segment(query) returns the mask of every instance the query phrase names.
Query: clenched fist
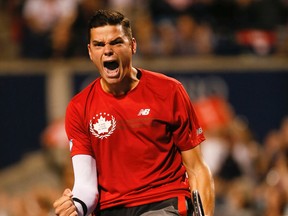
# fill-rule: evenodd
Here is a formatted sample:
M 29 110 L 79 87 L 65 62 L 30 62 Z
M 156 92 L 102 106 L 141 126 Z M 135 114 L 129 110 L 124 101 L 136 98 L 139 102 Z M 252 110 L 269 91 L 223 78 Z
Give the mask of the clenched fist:
M 65 189 L 61 197 L 54 202 L 53 205 L 55 212 L 56 215 L 59 216 L 78 216 L 77 209 L 72 199 L 72 193 L 70 189 Z

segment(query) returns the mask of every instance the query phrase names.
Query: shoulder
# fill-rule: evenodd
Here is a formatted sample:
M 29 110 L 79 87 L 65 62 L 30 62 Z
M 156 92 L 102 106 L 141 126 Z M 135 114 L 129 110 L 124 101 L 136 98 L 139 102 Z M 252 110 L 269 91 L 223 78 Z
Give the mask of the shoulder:
M 140 69 L 140 70 L 142 74 L 142 82 L 143 80 L 142 86 L 144 86 L 145 90 L 159 99 L 164 100 L 168 100 L 168 98 L 172 99 L 173 98 L 177 95 L 182 85 L 179 81 L 172 77 L 170 77 L 162 73 L 146 70 Z
M 96 86 L 99 81 L 99 78 L 98 78 L 93 81 L 86 87 L 74 96 L 73 97 L 70 101 L 69 106 L 76 106 L 80 108 L 80 107 L 84 107 L 87 102 L 92 95 L 93 97 L 93 95 L 96 90 L 95 91 Z
M 185 100 L 190 101 L 190 98 L 186 90 L 182 84 L 181 82 L 174 78 L 161 73 L 144 70 L 142 69 L 141 71 L 143 75 L 143 79 L 145 87 L 146 90 L 150 90 L 150 92 L 154 95 L 160 97 L 158 98 L 166 99 L 171 98 L 169 99 L 173 100 L 176 98 L 185 98 Z
M 169 89 L 171 90 L 182 84 L 179 81 L 172 77 L 169 77 L 169 76 L 162 73 L 152 71 L 141 69 L 140 69 L 146 82 L 149 87 L 153 88 L 164 89 L 162 90 Z

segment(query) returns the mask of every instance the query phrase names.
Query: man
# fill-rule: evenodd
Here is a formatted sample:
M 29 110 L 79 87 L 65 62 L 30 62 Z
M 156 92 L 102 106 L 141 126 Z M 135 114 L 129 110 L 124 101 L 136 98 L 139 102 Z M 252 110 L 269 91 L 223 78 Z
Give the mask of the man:
M 72 99 L 68 106 L 66 116 L 66 130 L 69 140 L 75 179 L 73 190 L 66 189 L 61 197 L 54 202 L 55 214 L 61 216 L 88 215 L 95 210 L 96 216 L 120 216 L 184 215 L 191 211 L 191 191 L 197 189 L 201 194 L 204 207 L 207 215 L 213 215 L 214 207 L 214 200 L 213 181 L 210 173 L 202 158 L 199 145 L 204 139 L 203 132 L 199 125 L 188 95 L 181 84 L 177 81 L 164 75 L 133 67 L 132 62 L 132 55 L 136 53 L 136 41 L 132 36 L 129 20 L 117 11 L 98 10 L 89 22 L 89 40 L 88 49 L 90 58 L 97 68 L 100 74 L 98 78 Z

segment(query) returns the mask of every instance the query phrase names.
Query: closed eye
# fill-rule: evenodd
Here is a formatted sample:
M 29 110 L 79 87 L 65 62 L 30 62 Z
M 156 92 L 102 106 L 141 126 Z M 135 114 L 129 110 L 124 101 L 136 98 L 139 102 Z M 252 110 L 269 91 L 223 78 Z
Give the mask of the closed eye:
M 104 47 L 105 45 L 105 43 L 103 42 L 93 41 L 93 46 L 98 47 L 96 46 L 100 47 Z
M 114 45 L 123 43 L 124 42 L 122 38 L 118 38 L 110 42 L 110 45 Z
M 124 40 L 121 38 L 116 38 L 116 39 L 108 43 L 113 46 L 114 45 L 120 44 L 124 43 Z M 93 41 L 93 43 L 92 43 L 94 47 L 103 47 L 105 46 L 105 42 L 97 41 Z

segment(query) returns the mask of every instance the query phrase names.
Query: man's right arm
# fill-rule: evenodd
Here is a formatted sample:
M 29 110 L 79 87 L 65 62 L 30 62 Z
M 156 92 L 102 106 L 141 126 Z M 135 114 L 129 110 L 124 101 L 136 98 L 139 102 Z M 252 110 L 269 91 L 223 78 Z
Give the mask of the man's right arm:
M 98 184 L 97 179 L 96 160 L 92 156 L 86 155 L 76 155 L 72 157 L 72 161 L 74 173 L 74 184 L 73 189 L 70 195 L 67 193 L 65 194 L 66 189 L 63 194 L 62 197 L 55 201 L 54 206 L 55 211 L 56 215 L 65 215 L 69 216 L 75 215 L 84 216 L 88 215 L 93 212 L 97 204 L 98 200 Z M 69 210 L 71 207 L 71 200 L 73 205 L 77 208 L 77 214 L 70 214 Z M 69 211 L 69 214 L 64 213 Z

